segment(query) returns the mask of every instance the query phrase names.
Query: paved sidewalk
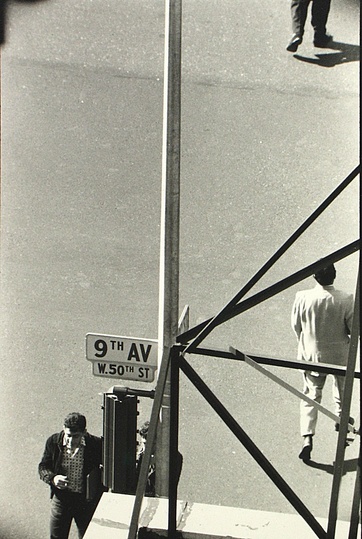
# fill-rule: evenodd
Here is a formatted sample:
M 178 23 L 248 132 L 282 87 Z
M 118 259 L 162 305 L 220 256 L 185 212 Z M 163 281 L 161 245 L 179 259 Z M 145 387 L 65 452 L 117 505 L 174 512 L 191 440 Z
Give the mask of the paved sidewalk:
M 261 511 L 231 507 L 218 506 L 178 501 L 177 516 L 178 524 L 177 529 L 187 537 L 200 535 L 211 538 L 224 537 L 246 539 L 315 539 L 316 535 L 299 515 Z M 105 493 L 100 502 L 84 539 L 127 539 L 134 500 L 134 496 L 109 493 Z M 139 526 L 156 530 L 167 530 L 167 516 L 168 503 L 167 499 L 155 498 L 144 498 L 142 508 Z M 335 539 L 347 539 L 349 531 L 349 522 L 338 521 L 336 531 Z M 319 523 L 327 530 L 327 519 L 318 518 Z

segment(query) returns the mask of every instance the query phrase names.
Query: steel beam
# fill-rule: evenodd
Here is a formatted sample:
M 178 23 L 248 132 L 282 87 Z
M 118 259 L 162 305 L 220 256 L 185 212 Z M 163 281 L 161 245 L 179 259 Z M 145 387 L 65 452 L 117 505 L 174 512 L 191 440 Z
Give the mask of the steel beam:
M 355 369 L 357 352 L 359 343 L 359 327 L 360 322 L 359 318 L 360 306 L 359 283 L 359 276 L 357 280 L 355 298 L 354 313 L 351 334 L 351 339 L 348 358 L 342 402 L 342 410 L 334 469 L 329 511 L 327 535 L 327 539 L 334 539 L 337 519 L 339 491 L 343 473 L 345 447 L 352 395 L 353 387 L 353 374 Z
M 313 274 L 319 269 L 329 264 L 342 259 L 360 249 L 360 239 L 353 242 L 318 261 L 304 268 L 284 279 L 265 289 L 245 300 L 235 305 L 229 305 L 222 310 L 216 317 L 206 320 L 183 334 L 177 336 L 177 342 L 187 345 L 183 353 L 193 353 L 197 347 L 195 343 L 199 344 L 215 327 L 229 320 L 279 293 L 303 280 Z M 194 339 L 188 344 L 186 344 L 190 339 Z M 206 333 L 202 330 L 209 328 Z
M 246 352 L 240 355 L 235 355 L 234 351 L 235 347 L 229 347 L 229 350 L 202 348 L 204 347 L 198 347 L 193 353 L 194 355 L 198 355 L 215 358 L 236 360 L 237 361 L 244 361 L 245 354 L 258 364 L 263 364 L 272 366 L 302 370 L 313 371 L 328 374 L 334 374 L 340 376 L 345 376 L 346 372 L 346 367 L 338 365 L 323 363 L 315 363 L 299 360 L 293 360 L 269 357 L 261 356 L 257 356 L 252 353 Z M 354 378 L 360 379 L 361 375 L 360 371 L 354 371 Z M 184 345 L 180 345 L 182 351 L 184 351 L 185 347 Z
M 208 320 L 201 328 L 198 332 L 193 334 L 192 341 L 188 344 L 186 352 L 190 352 L 198 346 L 217 325 L 224 321 L 225 313 L 237 304 L 245 295 L 267 272 L 282 256 L 288 249 L 309 227 L 354 179 L 359 174 L 360 166 L 358 165 L 337 187 L 287 240 L 249 281 L 229 302 L 216 316 Z
M 297 511 L 303 518 L 311 528 L 319 539 L 326 539 L 326 532 L 308 509 L 268 460 L 232 416 L 215 395 L 189 364 L 181 354 L 179 360 L 180 367 L 184 373 L 219 416 L 238 439 L 258 464 Z

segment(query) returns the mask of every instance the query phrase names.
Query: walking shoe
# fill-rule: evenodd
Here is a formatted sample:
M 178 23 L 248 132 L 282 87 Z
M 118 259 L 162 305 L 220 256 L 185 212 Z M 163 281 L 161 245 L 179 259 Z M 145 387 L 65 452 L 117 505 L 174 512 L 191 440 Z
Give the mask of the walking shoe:
M 307 435 L 309 436 L 304 436 L 304 442 L 302 448 L 302 449 L 299 454 L 299 458 L 305 462 L 305 463 L 309 462 L 311 458 L 311 454 L 313 447 L 312 435 Z
M 299 46 L 302 42 L 302 38 L 301 36 L 297 34 L 293 34 L 292 38 L 291 39 L 286 48 L 287 51 L 292 52 L 296 52 Z
M 321 48 L 328 47 L 328 46 L 333 39 L 333 36 L 328 34 L 323 34 L 325 35 L 315 36 L 314 39 L 313 43 L 315 47 Z
M 353 417 L 350 416 L 349 419 L 349 423 L 350 425 L 354 425 L 355 421 Z M 335 431 L 338 432 L 339 432 L 340 428 L 340 424 L 339 423 L 335 423 Z

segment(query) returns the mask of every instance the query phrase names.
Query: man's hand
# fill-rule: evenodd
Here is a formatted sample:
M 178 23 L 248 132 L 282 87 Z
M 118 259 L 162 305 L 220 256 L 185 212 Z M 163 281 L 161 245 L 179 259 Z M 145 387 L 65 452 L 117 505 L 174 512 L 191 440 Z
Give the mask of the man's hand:
M 54 475 L 53 481 L 54 485 L 59 489 L 63 490 L 67 488 L 68 486 L 68 480 L 67 476 L 61 475 L 56 475 L 55 477 Z

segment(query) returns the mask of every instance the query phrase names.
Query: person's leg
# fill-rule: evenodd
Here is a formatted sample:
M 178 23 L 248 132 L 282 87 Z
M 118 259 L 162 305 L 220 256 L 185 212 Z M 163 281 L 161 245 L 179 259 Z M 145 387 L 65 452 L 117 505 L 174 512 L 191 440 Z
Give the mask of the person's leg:
M 318 414 L 318 410 L 311 404 L 301 399 L 300 412 L 300 424 L 301 434 L 303 438 L 303 443 L 302 448 L 299 454 L 299 458 L 303 460 L 306 464 L 310 459 L 313 446 L 313 437 L 315 432 Z M 320 403 L 322 396 L 322 391 L 327 377 L 324 375 L 315 376 L 307 372 L 303 372 L 303 379 L 304 383 L 303 390 L 303 394 L 307 396 L 314 401 Z
M 331 40 L 331 36 L 327 34 L 326 26 L 330 9 L 331 0 L 313 0 L 312 8 L 311 13 L 311 23 L 314 29 L 314 44 L 321 47 L 325 46 Z
M 300 427 L 301 435 L 305 436 L 309 435 L 313 436 L 315 433 L 318 414 L 318 410 L 311 404 L 301 399 L 300 408 Z M 303 372 L 303 379 L 304 384 L 303 389 L 303 394 L 319 404 L 322 398 L 322 393 L 326 379 L 326 375 L 315 376 L 307 372 Z
M 62 501 L 60 501 L 55 495 L 51 502 L 50 532 L 50 539 L 67 539 L 69 535 L 70 528 L 72 520 L 72 512 L 70 506 Z
M 333 387 L 332 389 L 333 393 L 333 397 L 335 405 L 335 411 L 336 415 L 340 416 L 342 411 L 342 402 L 345 380 L 346 379 L 342 376 L 333 376 Z
M 340 418 L 342 411 L 342 403 L 345 381 L 345 377 L 341 376 L 334 376 L 333 385 L 333 397 L 335 405 L 335 412 Z M 349 422 L 352 426 L 354 423 L 354 418 L 350 416 L 349 418 Z M 339 423 L 335 423 L 335 430 L 339 432 Z
M 96 508 L 96 504 L 83 500 L 77 504 L 76 510 L 74 515 L 74 519 L 77 526 L 79 539 L 82 539 L 91 520 L 93 515 Z
M 292 29 L 292 33 L 301 37 L 302 39 L 304 32 L 305 24 L 307 16 L 310 0 L 291 0 L 291 7 Z
M 292 52 L 296 52 L 303 39 L 304 29 L 308 11 L 308 7 L 310 0 L 291 0 L 291 8 L 292 30 L 293 34 L 291 39 L 286 48 L 287 51 Z

